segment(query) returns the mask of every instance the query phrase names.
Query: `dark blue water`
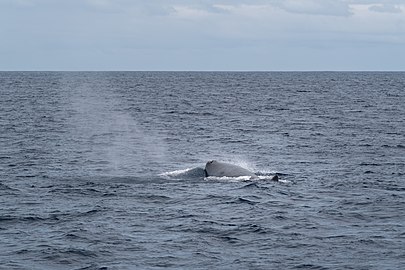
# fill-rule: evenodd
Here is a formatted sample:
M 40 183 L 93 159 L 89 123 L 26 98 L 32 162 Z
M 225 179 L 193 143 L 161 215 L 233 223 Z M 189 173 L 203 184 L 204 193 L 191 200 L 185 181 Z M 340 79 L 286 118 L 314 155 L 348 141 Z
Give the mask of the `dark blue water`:
M 401 269 L 405 261 L 405 73 L 305 72 L 301 73 L 163 72 L 0 72 L 0 269 L 363 269 Z M 262 177 L 258 180 L 207 178 L 201 173 L 206 161 L 212 159 L 229 162 L 248 168 Z M 279 173 L 280 182 L 272 181 L 265 177 Z

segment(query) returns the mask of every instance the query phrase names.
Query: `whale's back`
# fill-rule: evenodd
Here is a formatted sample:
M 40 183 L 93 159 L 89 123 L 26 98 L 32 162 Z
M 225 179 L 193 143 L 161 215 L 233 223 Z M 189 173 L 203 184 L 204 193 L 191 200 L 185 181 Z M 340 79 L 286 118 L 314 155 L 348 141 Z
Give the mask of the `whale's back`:
M 227 177 L 233 177 L 248 176 L 256 178 L 258 177 L 252 172 L 246 169 L 236 165 L 222 162 L 219 162 L 215 160 L 212 160 L 207 162 L 205 168 L 206 176 Z

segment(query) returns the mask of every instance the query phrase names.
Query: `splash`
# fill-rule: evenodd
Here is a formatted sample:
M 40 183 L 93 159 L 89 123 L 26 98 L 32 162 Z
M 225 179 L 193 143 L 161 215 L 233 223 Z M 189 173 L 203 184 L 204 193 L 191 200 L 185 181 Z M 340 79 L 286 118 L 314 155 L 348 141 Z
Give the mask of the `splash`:
M 235 165 L 239 166 L 255 173 L 258 169 L 255 164 L 245 157 L 234 155 L 228 155 L 222 153 L 218 155 L 214 155 L 210 157 L 206 158 L 204 162 L 206 162 L 214 159 L 218 161 Z
M 230 177 L 224 176 L 220 177 L 212 176 L 208 176 L 210 177 L 205 177 L 204 180 L 211 181 L 220 181 L 233 182 L 250 181 L 255 181 L 256 178 L 252 178 L 251 176 L 246 176 Z

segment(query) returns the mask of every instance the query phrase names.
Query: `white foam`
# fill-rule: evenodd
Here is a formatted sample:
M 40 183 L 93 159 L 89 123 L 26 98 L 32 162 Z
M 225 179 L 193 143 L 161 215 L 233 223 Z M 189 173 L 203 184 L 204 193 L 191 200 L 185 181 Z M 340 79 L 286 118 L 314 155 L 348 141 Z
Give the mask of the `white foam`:
M 256 174 L 263 175 L 275 175 L 277 172 L 273 170 L 263 169 L 259 169 L 261 170 L 256 171 Z
M 221 177 L 213 176 L 208 176 L 210 177 L 205 177 L 204 180 L 209 180 L 222 181 L 226 181 L 230 182 L 234 181 L 235 182 L 244 181 L 248 181 L 252 180 L 252 178 L 251 176 L 247 176 L 229 177 L 225 176 Z
M 204 180 L 209 181 L 215 181 L 234 182 L 253 181 L 273 181 L 273 179 L 274 175 L 268 175 L 264 176 L 262 175 L 258 175 L 258 178 L 253 178 L 250 176 L 229 177 L 225 176 L 221 177 L 213 176 L 205 177 Z M 291 181 L 283 179 L 279 179 L 276 181 L 285 184 L 291 183 Z
M 273 175 L 258 175 L 259 180 L 264 180 L 266 181 L 273 180 L 273 179 L 275 175 L 276 174 L 271 174 Z M 278 178 L 277 182 L 284 183 L 291 183 L 291 181 L 283 179 Z
M 278 182 L 284 183 L 288 184 L 286 183 L 291 183 L 291 181 L 283 179 L 279 179 Z

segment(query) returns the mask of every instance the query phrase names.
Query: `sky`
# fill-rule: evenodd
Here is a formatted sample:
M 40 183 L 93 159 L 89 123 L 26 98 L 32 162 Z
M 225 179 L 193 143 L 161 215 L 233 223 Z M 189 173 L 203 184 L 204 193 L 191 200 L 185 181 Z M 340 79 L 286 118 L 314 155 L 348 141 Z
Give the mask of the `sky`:
M 405 0 L 188 0 L 0 0 L 0 70 L 39 70 L 82 71 L 86 70 L 205 71 L 400 71 L 405 71 Z

